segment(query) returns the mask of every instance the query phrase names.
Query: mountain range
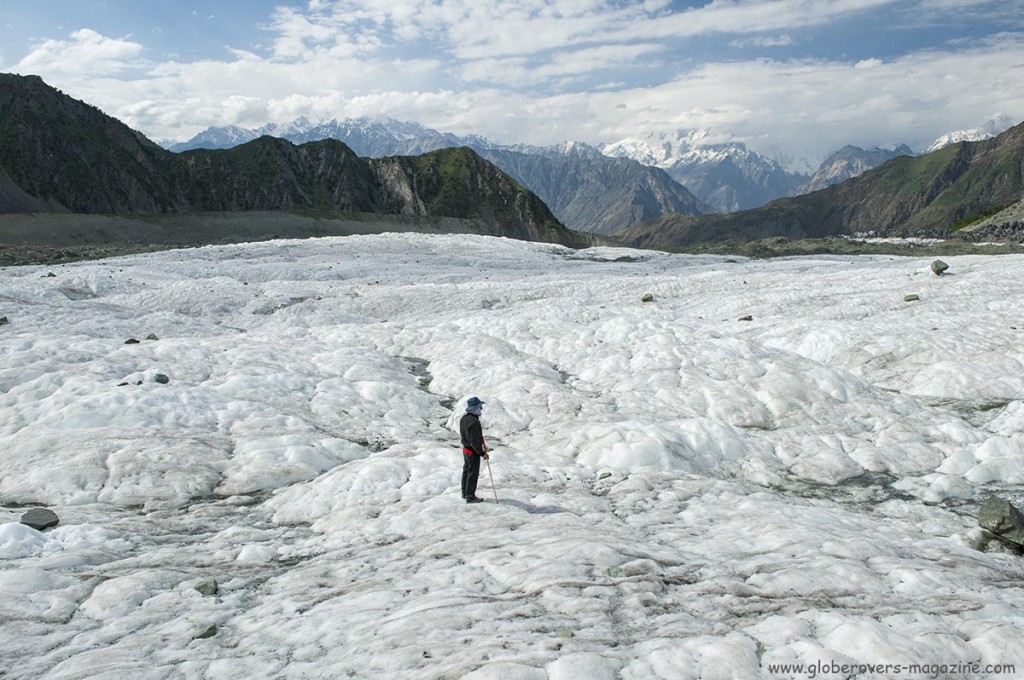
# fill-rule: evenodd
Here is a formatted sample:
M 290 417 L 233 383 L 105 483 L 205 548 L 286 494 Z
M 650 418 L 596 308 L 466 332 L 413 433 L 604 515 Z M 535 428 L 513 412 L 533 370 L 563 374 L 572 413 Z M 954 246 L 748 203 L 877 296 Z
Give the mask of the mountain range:
M 267 135 L 230 149 L 214 150 L 199 149 L 179 154 L 169 152 L 110 116 L 45 84 L 40 78 L 0 74 L 0 213 L 43 212 L 128 215 L 261 211 L 312 211 L 319 214 L 364 213 L 461 218 L 479 223 L 484 232 L 529 240 L 544 240 L 576 245 L 593 243 L 593 239 L 563 227 L 539 198 L 467 147 L 447 148 L 421 155 L 369 159 L 360 157 L 339 140 L 325 140 L 298 145 Z
M 181 152 L 202 148 L 226 149 L 265 135 L 272 135 L 298 144 L 325 139 L 341 140 L 358 155 L 371 158 L 420 154 L 440 149 L 463 146 L 471 148 L 538 195 L 565 225 L 574 229 L 600 234 L 610 234 L 643 221 L 668 213 L 701 214 L 713 211 L 661 169 L 648 167 L 630 158 L 613 158 L 586 144 L 570 143 L 548 147 L 521 145 L 496 145 L 479 136 L 461 137 L 427 128 L 417 123 L 363 118 L 316 123 L 301 118 L 286 125 L 271 124 L 255 129 L 229 127 L 208 129 L 186 142 L 168 146 L 170 151 Z
M 562 192 L 554 198 L 596 221 L 613 213 L 609 224 L 634 222 L 613 234 L 617 240 L 639 247 L 681 248 L 705 241 L 750 240 L 777 236 L 800 238 L 872 232 L 880 234 L 940 234 L 966 227 L 1019 201 L 1024 185 L 1024 123 L 984 141 L 956 143 L 921 156 L 899 155 L 881 162 L 890 151 L 842 149 L 817 180 L 838 182 L 804 195 L 776 199 L 762 207 L 725 214 L 701 214 L 702 204 L 673 193 L 676 185 L 663 169 L 646 167 L 632 159 L 608 156 L 585 144 L 566 144 L 555 147 L 487 147 L 484 139 L 471 140 L 512 172 L 507 173 L 469 146 L 439 148 L 418 155 L 366 158 L 336 138 L 298 143 L 266 134 L 246 142 L 248 131 L 234 129 L 235 140 L 245 142 L 227 149 L 166 150 L 98 109 L 51 88 L 38 78 L 0 74 L 0 213 L 35 213 L 93 215 L 234 215 L 248 225 L 259 211 L 264 222 L 293 234 L 353 233 L 337 216 L 361 214 L 410 218 L 405 227 L 414 230 L 424 225 L 417 218 L 464 220 L 426 224 L 430 231 L 462 231 L 584 246 L 600 242 L 600 236 L 565 229 L 541 199 L 514 178 L 547 174 Z M 420 126 L 410 125 L 403 134 L 359 124 L 361 146 L 403 143 L 412 150 L 426 143 Z M 600 193 L 608 186 L 629 186 L 630 202 L 622 203 Z M 999 229 L 1016 228 L 1016 213 L 1000 218 Z M 208 229 L 211 221 L 191 220 L 190 229 Z M 882 164 L 845 180 L 843 176 L 877 162 Z M 319 218 L 335 219 L 331 232 Z M 132 225 L 121 225 L 119 234 L 131 234 Z M 668 213 L 644 219 L 646 210 Z M 439 144 L 453 141 L 438 132 Z M 377 219 L 373 230 L 388 228 Z
M 707 131 L 678 130 L 672 133 L 651 134 L 643 138 L 628 138 L 600 146 L 603 153 L 616 157 L 631 158 L 644 164 L 663 169 L 673 178 L 719 212 L 732 212 L 760 206 L 776 198 L 793 194 L 807 179 L 806 175 L 788 172 L 777 162 L 748 149 L 744 144 L 736 142 L 710 143 L 705 139 Z
M 328 138 L 342 140 L 360 155 L 371 157 L 419 153 L 454 146 L 469 146 L 539 195 L 565 225 L 580 230 L 607 234 L 668 213 L 699 214 L 727 212 L 759 206 L 775 198 L 792 194 L 809 177 L 784 170 L 778 163 L 747 149 L 743 144 L 698 145 L 692 136 L 673 142 L 629 139 L 597 148 L 577 141 L 548 146 L 497 144 L 477 135 L 461 136 L 440 132 L 416 123 L 386 119 L 356 118 L 317 123 L 301 118 L 286 124 L 274 124 L 248 129 L 233 126 L 208 128 L 188 141 L 168 145 L 169 150 L 180 152 L 198 148 L 226 148 L 269 134 L 297 143 Z
M 302 117 L 287 124 L 270 124 L 250 129 L 231 126 L 209 128 L 186 142 L 170 144 L 168 149 L 179 152 L 196 148 L 228 148 L 267 134 L 299 143 L 328 138 L 341 140 L 363 157 L 416 154 L 453 146 L 471 147 L 541 197 L 561 221 L 572 228 L 605 235 L 665 214 L 697 215 L 718 212 L 728 213 L 759 207 L 781 197 L 804 194 L 846 180 L 899 155 L 915 155 L 905 144 L 891 149 L 863 149 L 849 144 L 826 158 L 813 175 L 788 171 L 780 164 L 736 142 L 715 142 L 709 130 L 681 130 L 625 139 L 595 147 L 574 141 L 550 146 L 498 145 L 478 135 L 460 136 L 442 132 L 411 122 L 358 118 L 316 123 Z M 957 141 L 988 139 L 1011 125 L 1006 116 L 993 119 L 979 129 L 953 132 L 934 141 L 931 151 Z
M 960 142 L 921 156 L 898 156 L 856 177 L 805 195 L 780 199 L 756 209 L 724 215 L 686 216 L 664 216 L 616 234 L 619 239 L 637 247 L 680 248 L 707 241 L 748 240 L 779 236 L 794 239 L 870 233 L 882 235 L 944 235 L 1020 201 L 1024 185 L 1024 123 L 989 139 L 976 142 Z

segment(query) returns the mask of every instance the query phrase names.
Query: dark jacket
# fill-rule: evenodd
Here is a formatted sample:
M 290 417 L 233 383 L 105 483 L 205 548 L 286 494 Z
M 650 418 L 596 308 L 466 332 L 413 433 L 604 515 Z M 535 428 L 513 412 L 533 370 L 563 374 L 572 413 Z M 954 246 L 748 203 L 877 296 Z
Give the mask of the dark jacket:
M 479 417 L 471 413 L 467 413 L 460 419 L 460 428 L 461 440 L 464 454 L 469 455 L 473 454 L 482 455 L 485 453 L 484 440 L 482 433 L 482 427 L 480 423 Z

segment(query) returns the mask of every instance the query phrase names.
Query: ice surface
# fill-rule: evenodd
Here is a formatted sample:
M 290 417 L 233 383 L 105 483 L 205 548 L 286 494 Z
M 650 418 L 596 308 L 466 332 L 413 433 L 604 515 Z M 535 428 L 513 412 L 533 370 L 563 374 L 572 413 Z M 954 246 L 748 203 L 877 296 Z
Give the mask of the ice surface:
M 982 552 L 975 517 L 980 500 L 995 490 L 1021 505 L 1024 479 L 1024 285 L 1021 256 L 950 258 L 951 274 L 935 278 L 926 259 L 823 256 L 762 261 L 601 248 L 583 251 L 483 237 L 402 234 L 210 247 L 65 265 L 0 269 L 0 399 L 0 663 L 11 678 L 762 678 L 774 663 L 1024 663 L 1024 562 L 1006 551 Z M 481 396 L 498 504 L 485 466 L 478 493 L 490 502 L 469 507 L 460 500 L 457 421 L 469 395 Z M 16 523 L 25 506 L 50 505 L 63 522 L 41 533 Z M 219 594 L 203 597 L 193 586 L 213 577 Z M 195 632 L 212 623 L 218 634 L 194 641 Z
M 41 553 L 46 543 L 46 538 L 40 531 L 19 523 L 11 523 L 0 525 L 0 558 L 15 558 L 31 556 Z

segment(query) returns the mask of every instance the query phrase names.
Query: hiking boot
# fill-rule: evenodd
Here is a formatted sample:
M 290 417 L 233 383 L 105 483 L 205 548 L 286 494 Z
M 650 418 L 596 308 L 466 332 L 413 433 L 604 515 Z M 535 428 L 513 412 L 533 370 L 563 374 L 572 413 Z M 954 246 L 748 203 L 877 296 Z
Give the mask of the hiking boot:
M 483 498 L 482 500 L 481 498 L 474 496 L 470 497 L 466 497 L 466 503 L 479 503 L 483 502 Z

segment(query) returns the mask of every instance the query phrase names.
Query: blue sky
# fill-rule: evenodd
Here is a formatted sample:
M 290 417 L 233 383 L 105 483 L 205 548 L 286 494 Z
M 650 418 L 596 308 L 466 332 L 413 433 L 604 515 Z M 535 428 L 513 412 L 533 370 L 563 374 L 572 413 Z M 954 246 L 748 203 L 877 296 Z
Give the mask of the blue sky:
M 182 140 L 211 125 L 257 126 L 303 116 L 319 119 L 365 116 L 414 120 L 445 131 L 482 134 L 498 142 L 554 143 L 568 139 L 597 143 L 680 130 L 703 130 L 706 141 L 740 141 L 777 158 L 809 163 L 845 144 L 888 147 L 904 142 L 921 149 L 943 132 L 980 126 L 997 115 L 1024 121 L 1024 2 L 1001 0 L 717 0 L 713 2 L 672 2 L 668 0 L 355 0 L 178 2 L 117 0 L 51 0 L 30 4 L 0 0 L 0 71 L 38 75 L 73 96 L 88 101 L 157 140 Z

